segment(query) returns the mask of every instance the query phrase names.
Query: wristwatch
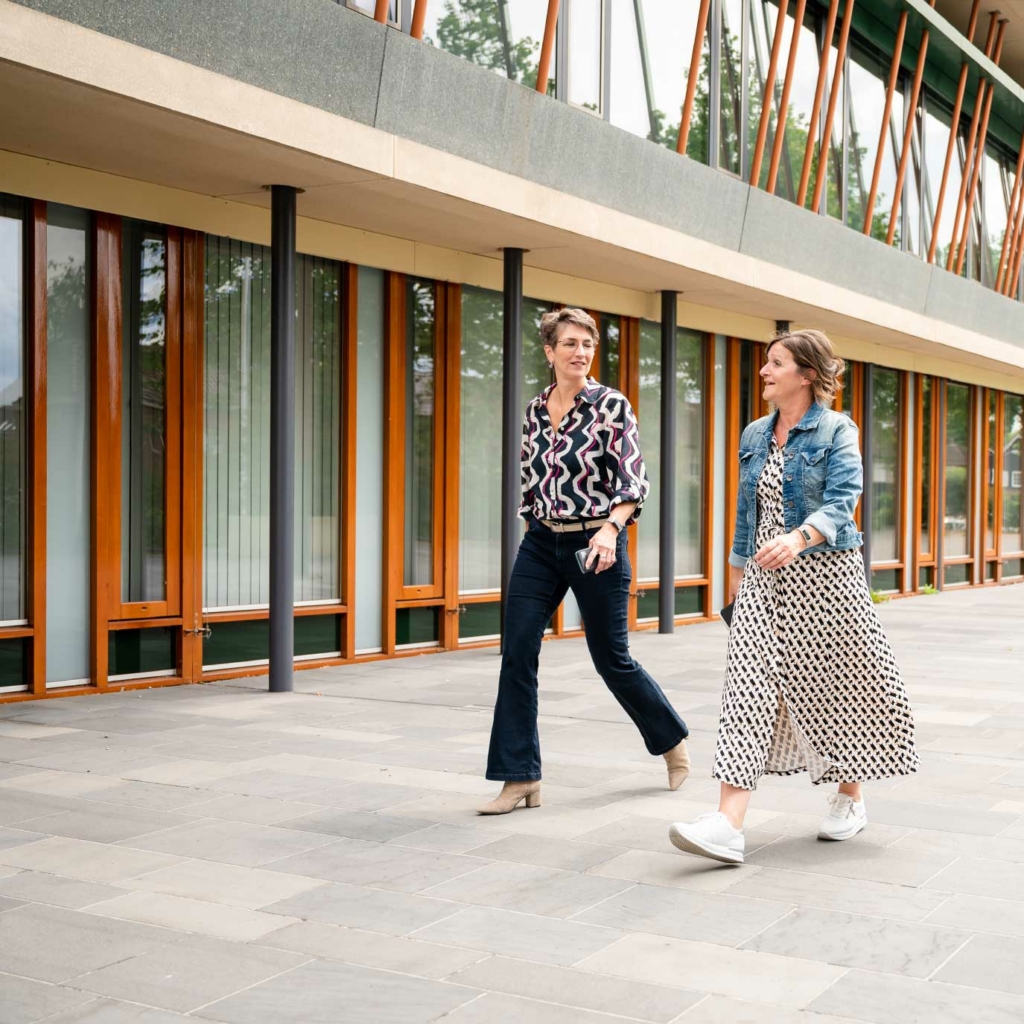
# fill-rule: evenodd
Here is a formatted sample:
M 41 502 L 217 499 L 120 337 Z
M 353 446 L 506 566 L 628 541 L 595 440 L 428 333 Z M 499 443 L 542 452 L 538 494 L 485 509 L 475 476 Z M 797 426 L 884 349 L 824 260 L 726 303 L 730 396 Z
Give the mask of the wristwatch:
M 802 525 L 797 528 L 799 533 L 804 537 L 807 547 L 811 546 L 812 538 L 809 530 L 806 526 Z
M 608 522 L 615 527 L 617 533 L 621 533 L 625 528 L 624 524 L 621 523 L 612 517 L 608 517 Z

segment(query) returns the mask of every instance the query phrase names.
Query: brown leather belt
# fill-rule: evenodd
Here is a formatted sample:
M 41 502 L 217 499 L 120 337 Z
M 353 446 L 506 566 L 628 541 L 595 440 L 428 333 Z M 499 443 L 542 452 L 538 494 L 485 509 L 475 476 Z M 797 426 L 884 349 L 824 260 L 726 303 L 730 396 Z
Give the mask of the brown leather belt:
M 598 518 L 598 519 L 574 521 L 544 520 L 539 520 L 543 525 L 555 532 L 561 533 L 568 532 L 579 532 L 601 526 L 609 521 L 609 517 Z

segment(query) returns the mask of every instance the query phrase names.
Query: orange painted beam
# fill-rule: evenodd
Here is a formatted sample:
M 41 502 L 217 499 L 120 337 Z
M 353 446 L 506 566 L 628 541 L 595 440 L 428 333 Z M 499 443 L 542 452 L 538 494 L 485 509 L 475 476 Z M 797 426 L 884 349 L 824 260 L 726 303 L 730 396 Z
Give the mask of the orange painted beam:
M 820 208 L 827 176 L 828 149 L 837 106 L 841 91 L 842 75 L 852 23 L 852 14 L 856 0 L 847 0 L 837 51 L 837 60 L 823 131 L 824 148 L 819 158 L 814 192 L 811 207 L 816 213 Z M 828 64 L 823 59 L 822 64 Z
M 884 107 L 873 175 L 865 211 L 863 233 L 870 234 L 874 209 L 878 191 L 882 164 L 887 145 L 894 94 L 898 80 L 901 57 L 909 12 L 903 11 L 899 20 Z
M 1022 171 L 1024 171 L 1024 134 L 1022 134 L 1015 174 L 1014 183 L 1007 212 L 1007 224 L 1002 245 L 995 284 L 996 292 L 1002 292 L 1005 275 L 1009 269 L 1009 264 L 1014 248 L 1018 204 L 1020 199 L 1022 184 Z
M 798 0 L 794 17 L 794 27 L 780 101 L 776 119 L 776 129 L 766 188 L 769 193 L 774 193 L 785 137 L 785 131 L 789 100 L 795 71 L 806 5 L 806 0 Z M 813 123 L 808 133 L 809 138 L 813 127 Z M 827 65 L 827 59 L 821 62 Z
M 388 19 L 389 0 L 376 0 L 374 16 L 374 20 L 385 25 Z
M 919 99 L 929 41 L 929 32 L 926 28 L 922 33 L 921 42 L 913 81 L 901 155 L 897 173 L 897 179 L 894 191 L 894 196 L 887 236 L 887 244 L 891 246 L 893 242 L 896 228 L 896 218 L 898 214 L 908 165 L 912 147 L 913 133 L 916 121 L 917 104 Z
M 969 21 L 967 32 L 967 36 L 968 41 L 973 43 L 974 36 L 976 29 L 980 6 L 980 0 L 974 0 L 971 11 Z
M 710 7 L 710 0 L 701 0 L 697 21 L 687 80 L 687 84 L 677 143 L 677 153 L 685 154 L 692 117 L 697 81 L 699 76 L 700 64 Z
M 411 37 L 420 40 L 423 38 L 424 26 L 428 4 L 428 0 L 416 0 L 410 31 Z
M 950 170 L 959 135 L 958 131 L 968 71 L 968 63 L 963 63 L 961 70 L 951 122 L 951 126 L 941 181 L 932 222 L 931 237 L 928 253 L 928 262 L 934 263 L 938 239 L 938 234 Z
M 750 182 L 754 188 L 758 185 L 771 113 L 775 82 L 785 22 L 785 17 L 788 6 L 788 0 L 780 0 L 778 14 L 766 78 L 758 131 L 751 166 Z
M 536 91 L 546 95 L 550 76 L 550 67 L 554 47 L 559 10 L 560 0 L 548 0 L 547 14 L 536 83 Z
M 797 197 L 797 205 L 804 206 L 807 192 L 814 149 L 813 128 L 819 122 L 828 68 L 828 60 L 820 60 L 815 92 L 809 124 L 811 128 L 808 134 Z M 824 38 L 826 42 L 825 51 L 827 53 L 834 35 L 835 26 L 838 16 L 839 0 L 831 0 Z

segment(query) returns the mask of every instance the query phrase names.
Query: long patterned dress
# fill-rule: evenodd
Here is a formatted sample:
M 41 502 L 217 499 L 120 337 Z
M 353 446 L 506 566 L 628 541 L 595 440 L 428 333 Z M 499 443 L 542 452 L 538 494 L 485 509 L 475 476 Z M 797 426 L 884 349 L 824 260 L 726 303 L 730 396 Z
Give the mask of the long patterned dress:
M 876 614 L 865 579 L 862 553 L 857 549 L 805 554 L 781 569 L 765 570 L 749 559 L 736 601 L 729 639 L 725 685 L 713 777 L 734 786 L 753 791 L 761 774 L 786 775 L 808 770 L 813 784 L 865 781 L 912 773 L 918 766 L 912 713 L 896 660 Z M 768 459 L 756 487 L 758 512 L 756 548 L 786 531 L 782 489 L 784 454 L 773 437 Z

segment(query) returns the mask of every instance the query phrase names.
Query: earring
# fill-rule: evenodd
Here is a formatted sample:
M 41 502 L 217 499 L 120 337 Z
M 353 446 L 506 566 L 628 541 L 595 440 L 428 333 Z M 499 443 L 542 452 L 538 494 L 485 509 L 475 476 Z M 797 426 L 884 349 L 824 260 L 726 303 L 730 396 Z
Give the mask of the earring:
M 549 370 L 553 370 L 554 366 L 553 362 L 548 362 Z

